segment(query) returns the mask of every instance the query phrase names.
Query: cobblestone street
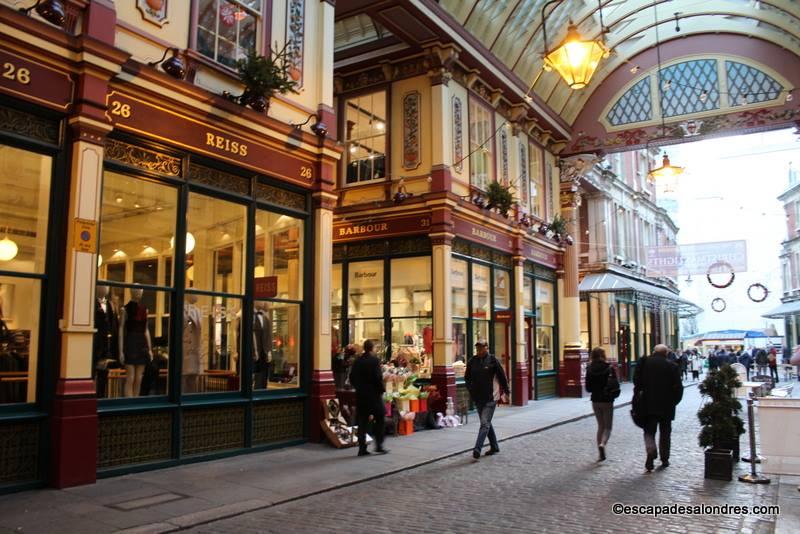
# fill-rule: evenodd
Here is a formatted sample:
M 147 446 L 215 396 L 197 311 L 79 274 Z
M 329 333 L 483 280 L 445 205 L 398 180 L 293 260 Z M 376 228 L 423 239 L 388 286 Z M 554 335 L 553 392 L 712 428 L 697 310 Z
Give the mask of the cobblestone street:
M 761 533 L 774 532 L 775 517 L 754 515 L 682 516 L 655 517 L 639 516 L 617 516 L 612 513 L 612 504 L 659 504 L 768 505 L 777 504 L 777 485 L 748 485 L 735 480 L 729 483 L 703 479 L 703 454 L 696 440 L 698 425 L 695 416 L 700 400 L 696 387 L 687 388 L 673 428 L 673 448 L 670 468 L 646 474 L 641 431 L 631 423 L 627 406 L 617 410 L 606 463 L 597 463 L 593 441 L 595 420 L 586 419 L 502 443 L 500 456 L 483 457 L 476 463 L 466 454 L 391 476 L 197 527 L 195 533 L 251 532 L 505 532 L 746 532 Z M 390 439 L 387 446 L 400 450 L 403 446 L 402 439 Z M 375 457 L 345 460 L 364 463 L 366 468 Z M 735 476 L 749 467 L 741 462 L 735 468 Z

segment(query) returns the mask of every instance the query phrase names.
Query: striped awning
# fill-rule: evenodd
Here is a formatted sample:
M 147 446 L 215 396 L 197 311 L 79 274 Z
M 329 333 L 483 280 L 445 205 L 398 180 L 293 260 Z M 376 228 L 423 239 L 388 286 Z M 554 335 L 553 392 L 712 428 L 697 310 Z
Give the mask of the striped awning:
M 669 307 L 676 310 L 681 318 L 690 317 L 702 313 L 703 309 L 695 304 L 664 288 L 608 272 L 587 274 L 580 283 L 579 291 L 584 293 L 599 292 L 634 292 L 640 300 L 648 301 L 655 307 Z

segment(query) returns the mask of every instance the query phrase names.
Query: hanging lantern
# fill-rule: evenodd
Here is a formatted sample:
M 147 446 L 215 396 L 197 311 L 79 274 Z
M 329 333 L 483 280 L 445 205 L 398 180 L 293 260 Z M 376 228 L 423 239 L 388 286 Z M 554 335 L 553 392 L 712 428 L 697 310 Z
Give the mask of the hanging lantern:
M 194 249 L 196 244 L 195 239 L 191 232 L 186 232 L 186 243 L 185 252 L 188 256 Z M 170 237 L 170 248 L 174 248 L 174 237 Z
M 574 24 L 570 22 L 566 38 L 554 51 L 545 51 L 544 66 L 546 70 L 556 70 L 572 90 L 581 89 L 588 85 L 599 64 L 600 60 L 609 56 L 610 52 L 601 39 L 591 40 L 583 39 Z
M 684 173 L 685 169 L 682 167 L 672 166 L 669 159 L 668 155 L 664 154 L 662 161 L 662 166 L 651 170 L 647 176 L 648 182 L 653 183 L 661 179 L 670 179 L 675 178 Z
M 13 259 L 17 256 L 18 252 L 18 245 L 14 241 L 10 239 L 6 236 L 0 242 L 0 261 L 9 261 Z

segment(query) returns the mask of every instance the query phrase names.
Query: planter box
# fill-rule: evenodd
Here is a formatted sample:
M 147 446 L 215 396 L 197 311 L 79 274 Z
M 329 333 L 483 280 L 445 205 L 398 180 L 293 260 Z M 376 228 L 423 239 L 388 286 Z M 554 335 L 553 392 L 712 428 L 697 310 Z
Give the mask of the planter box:
M 707 449 L 705 452 L 705 469 L 704 478 L 709 479 L 728 481 L 732 481 L 733 463 L 733 451 L 726 449 Z
M 411 400 L 410 401 L 410 411 L 415 413 L 420 411 L 419 400 L 417 399 L 413 399 Z
M 401 420 L 399 423 L 399 435 L 411 435 L 414 431 L 414 420 Z
M 733 454 L 733 461 L 737 462 L 741 459 L 740 452 L 740 440 L 738 436 L 737 438 L 729 440 L 724 440 L 716 444 L 715 449 L 726 450 L 731 450 Z

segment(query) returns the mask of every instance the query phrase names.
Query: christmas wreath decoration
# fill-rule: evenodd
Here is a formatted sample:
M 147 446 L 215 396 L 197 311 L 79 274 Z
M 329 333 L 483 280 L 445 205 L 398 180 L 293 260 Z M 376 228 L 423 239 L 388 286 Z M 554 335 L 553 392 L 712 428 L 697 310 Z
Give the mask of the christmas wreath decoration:
M 726 304 L 724 300 L 724 299 L 718 297 L 714 299 L 713 299 L 711 303 L 711 308 L 716 312 L 721 312 L 725 310 L 726 308 Z
M 716 288 L 723 289 L 729 287 L 734 281 L 735 277 L 735 273 L 733 267 L 728 263 L 724 261 L 718 261 L 709 266 L 707 273 L 707 280 L 710 285 Z M 711 272 L 717 267 L 726 267 L 730 272 L 730 277 L 728 281 L 722 284 L 715 284 L 711 278 Z
M 748 297 L 754 302 L 763 302 L 767 297 L 770 291 L 763 284 L 759 283 L 754 283 L 749 286 L 747 292 Z M 754 298 L 751 293 L 754 288 L 759 289 L 762 293 L 761 298 Z

